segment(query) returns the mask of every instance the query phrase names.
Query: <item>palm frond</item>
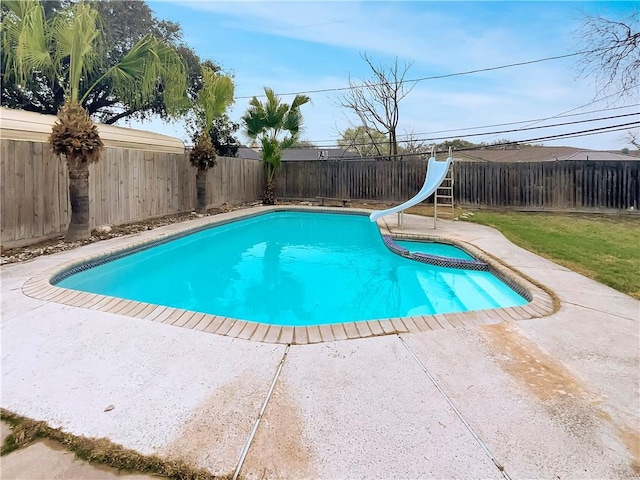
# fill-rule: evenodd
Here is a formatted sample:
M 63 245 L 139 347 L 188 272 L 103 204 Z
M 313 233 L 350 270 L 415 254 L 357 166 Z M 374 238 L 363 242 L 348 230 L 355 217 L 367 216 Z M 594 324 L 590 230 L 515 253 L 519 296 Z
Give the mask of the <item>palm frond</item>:
M 80 99 L 81 80 L 97 69 L 101 62 L 103 45 L 102 38 L 102 32 L 99 28 L 99 12 L 88 4 L 78 3 L 73 5 L 67 14 L 59 14 L 55 16 L 51 24 L 50 31 L 51 38 L 54 45 L 54 63 L 59 66 L 68 59 L 69 67 L 66 96 L 68 101 L 76 102 Z
M 302 116 L 299 110 L 290 110 L 287 114 L 284 120 L 283 125 L 283 130 L 287 131 L 294 136 L 298 136 L 302 128 Z
M 227 108 L 233 103 L 234 87 L 233 81 L 230 77 L 217 73 L 206 67 L 202 67 L 203 81 L 204 85 L 198 95 L 197 104 L 199 111 L 204 123 L 204 131 L 208 132 L 215 119 L 224 113 Z
M 245 123 L 247 136 L 252 139 L 255 139 L 265 131 L 266 127 L 264 109 L 262 103 L 254 96 L 250 101 L 248 110 L 241 118 L 242 122 Z
M 298 137 L 302 124 L 302 115 L 300 111 L 300 106 L 310 101 L 309 97 L 302 95 L 297 95 L 291 105 L 282 102 L 272 89 L 265 87 L 266 100 L 262 103 L 254 96 L 249 103 L 249 107 L 242 119 L 246 129 L 247 136 L 252 139 L 260 138 L 262 148 L 261 153 L 267 176 L 267 185 L 271 185 L 275 175 L 281 164 L 282 150 L 293 146 Z M 289 132 L 284 138 L 280 138 L 284 132 Z
M 153 38 L 150 34 L 137 42 L 127 53 L 118 64 L 111 67 L 101 78 L 108 77 L 112 79 L 115 85 L 121 88 L 125 85 L 138 82 L 142 79 L 148 58 Z M 135 88 L 139 87 L 136 84 Z
M 159 40 L 154 38 L 152 53 L 156 69 L 149 69 L 150 80 L 154 85 L 154 91 L 150 92 L 152 98 L 160 83 L 162 86 L 162 95 L 167 112 L 171 116 L 177 116 L 182 114 L 188 110 L 191 106 L 187 93 L 187 69 L 184 61 L 178 52 L 171 46 Z
M 282 150 L 292 147 L 295 143 L 297 139 L 297 137 L 293 135 L 291 135 L 283 138 L 281 142 L 280 141 L 280 146 Z
M 246 114 L 250 114 L 254 123 L 257 123 L 257 119 L 259 118 L 262 124 L 262 128 L 255 128 L 254 131 L 259 131 L 276 128 L 281 124 L 287 109 L 282 110 L 283 104 L 280 103 L 280 99 L 276 96 L 272 89 L 265 87 L 265 94 L 267 98 L 266 102 L 261 102 L 254 96 L 249 103 L 249 108 Z
M 267 99 L 266 104 L 271 105 L 277 105 L 279 102 L 279 100 L 273 89 L 272 89 L 268 87 L 264 87 L 265 95 Z
M 40 71 L 50 75 L 55 75 L 55 70 L 46 35 L 44 10 L 40 2 L 36 0 L 7 0 L 2 3 L 8 10 L 3 19 L 1 29 L 2 27 L 2 58 L 6 72 L 16 79 L 17 83 L 23 83 L 36 71 Z
M 294 99 L 291 105 L 291 110 L 297 110 L 303 105 L 311 101 L 310 97 L 306 96 L 307 95 L 298 94 Z
M 154 99 L 159 88 L 163 88 L 162 93 L 168 115 L 176 116 L 184 113 L 188 108 L 186 68 L 183 60 L 176 51 L 151 35 L 147 35 L 136 43 L 120 62 L 109 69 L 95 82 L 94 86 L 105 78 L 110 78 L 113 82 L 114 93 L 135 108 L 141 107 Z M 86 98 L 91 89 L 84 94 Z
M 309 96 L 297 94 L 291 105 L 284 122 L 283 129 L 288 131 L 296 138 L 302 130 L 303 126 L 303 118 L 299 108 L 310 101 Z

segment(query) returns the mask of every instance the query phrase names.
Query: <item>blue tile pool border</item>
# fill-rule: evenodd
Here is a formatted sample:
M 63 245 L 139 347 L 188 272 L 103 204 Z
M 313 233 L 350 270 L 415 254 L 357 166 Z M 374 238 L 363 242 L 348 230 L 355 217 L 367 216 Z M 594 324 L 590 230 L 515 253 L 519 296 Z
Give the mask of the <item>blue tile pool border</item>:
M 134 301 L 62 288 L 54 284 L 76 272 L 217 226 L 274 212 L 288 211 L 369 215 L 369 210 L 340 208 L 288 206 L 259 207 L 217 215 L 187 222 L 181 230 L 165 234 L 166 229 L 174 226 L 158 228 L 158 237 L 139 241 L 134 237 L 129 244 L 96 254 L 72 261 L 63 261 L 26 281 L 22 288 L 23 293 L 30 297 L 77 307 L 132 317 L 220 335 L 268 343 L 300 345 L 394 334 L 426 332 L 444 328 L 465 328 L 546 316 L 556 312 L 558 305 L 549 292 L 473 246 L 459 241 L 432 235 L 394 235 L 394 238 L 431 241 L 451 244 L 463 249 L 479 260 L 487 263 L 492 273 L 529 301 L 527 305 L 495 309 L 355 322 L 298 327 L 271 325 Z

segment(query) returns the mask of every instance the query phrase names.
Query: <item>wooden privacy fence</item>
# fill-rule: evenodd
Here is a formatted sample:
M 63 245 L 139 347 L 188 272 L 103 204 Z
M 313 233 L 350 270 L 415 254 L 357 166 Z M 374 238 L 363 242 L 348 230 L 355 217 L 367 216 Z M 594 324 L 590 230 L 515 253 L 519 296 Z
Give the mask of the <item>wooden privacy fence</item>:
M 103 151 L 100 161 L 89 166 L 90 226 L 107 224 L 116 225 L 153 217 L 194 210 L 196 203 L 195 168 L 190 165 L 187 154 L 182 154 L 109 147 Z M 4 247 L 28 244 L 66 231 L 70 216 L 66 162 L 53 155 L 45 143 L 0 139 L 0 158 L 2 185 L 0 196 L 1 240 Z M 265 181 L 261 161 L 236 158 L 218 158 L 218 165 L 208 172 L 208 207 L 226 203 L 252 202 L 260 197 Z
M 454 195 L 456 204 L 470 206 L 549 210 L 608 210 L 637 209 L 640 205 L 640 161 L 575 161 L 508 163 L 460 162 L 454 163 Z M 395 202 L 409 199 L 422 187 L 426 173 L 426 161 L 364 161 L 306 161 L 284 162 L 282 169 L 277 176 L 277 196 L 284 198 L 303 198 L 328 197 Z
M 457 203 L 470 206 L 507 207 L 527 209 L 566 210 L 625 210 L 631 207 L 637 209 L 640 205 L 640 161 L 559 161 L 555 162 L 501 163 L 457 163 L 455 174 L 456 183 L 454 195 Z
M 276 193 L 278 197 L 305 198 L 323 197 L 348 198 L 356 200 L 403 201 L 416 194 L 424 183 L 427 161 L 416 160 L 402 161 L 348 160 L 350 161 L 297 161 L 283 162 L 281 170 L 277 174 Z
M 455 203 L 467 206 L 548 210 L 623 210 L 640 207 L 640 161 L 560 161 L 556 162 L 506 163 L 455 162 Z M 194 210 L 196 201 L 195 172 L 186 154 L 107 147 L 99 162 L 90 166 L 90 226 L 106 224 L 116 225 L 164 215 Z M 45 143 L 19 140 L 0 139 L 0 172 L 2 184 L 0 195 L 1 242 L 6 247 L 26 244 L 65 232 L 70 216 L 66 163 L 52 154 Z M 423 186 L 427 162 L 419 160 L 391 161 L 306 161 L 284 162 L 277 176 L 277 195 L 281 198 L 311 199 L 317 197 L 347 198 L 357 200 L 400 202 L 410 198 Z M 209 171 L 208 206 L 255 201 L 260 198 L 264 184 L 264 174 L 261 161 L 236 158 L 218 158 L 218 165 Z

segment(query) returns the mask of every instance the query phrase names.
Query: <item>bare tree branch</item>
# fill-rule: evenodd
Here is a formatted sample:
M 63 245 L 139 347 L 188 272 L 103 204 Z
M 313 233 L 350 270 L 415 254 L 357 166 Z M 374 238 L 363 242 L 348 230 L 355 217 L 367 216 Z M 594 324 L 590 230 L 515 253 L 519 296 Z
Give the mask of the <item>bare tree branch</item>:
M 380 158 L 389 156 L 388 146 L 388 142 L 385 134 L 376 130 L 363 125 L 358 126 L 351 122 L 352 127 L 346 129 L 341 133 L 341 137 L 338 141 L 338 145 L 344 148 L 348 151 L 355 152 L 359 157 L 363 158 L 367 157 L 369 158 L 376 157 Z
M 577 33 L 578 39 L 585 48 L 586 53 L 582 56 L 579 64 L 581 76 L 587 77 L 592 76 L 596 79 L 598 91 L 596 97 L 613 88 L 619 93 L 619 97 L 634 96 L 638 95 L 640 68 L 640 32 L 638 32 L 639 13 L 636 7 L 630 14 L 628 18 L 623 21 L 615 21 L 599 16 L 584 15 L 583 24 Z
M 633 131 L 628 131 L 626 137 L 625 135 L 625 140 L 630 144 L 634 146 L 636 149 L 640 150 L 640 140 L 637 133 Z
M 373 78 L 355 83 L 350 77 L 348 81 L 350 90 L 340 98 L 340 106 L 352 110 L 360 119 L 367 132 L 380 131 L 388 135 L 389 151 L 394 158 L 398 153 L 397 136 L 396 131 L 399 119 L 399 102 L 409 94 L 415 85 L 408 87 L 405 82 L 405 75 L 413 63 L 406 63 L 401 67 L 399 66 L 397 56 L 394 63 L 388 66 L 382 65 L 378 66 L 374 65 L 365 52 L 362 57 L 367 63 L 373 73 Z
M 405 131 L 404 138 L 403 142 L 402 153 L 412 156 L 414 158 L 423 159 L 427 159 L 432 145 L 429 145 L 423 140 L 418 137 L 413 130 L 411 131 Z

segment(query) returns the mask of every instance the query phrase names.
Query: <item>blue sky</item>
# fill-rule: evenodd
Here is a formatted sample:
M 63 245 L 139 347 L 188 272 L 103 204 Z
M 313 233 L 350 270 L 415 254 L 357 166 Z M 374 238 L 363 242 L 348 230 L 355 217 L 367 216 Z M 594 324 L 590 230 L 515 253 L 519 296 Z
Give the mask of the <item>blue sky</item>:
M 246 109 L 251 96 L 261 94 L 265 85 L 279 93 L 298 92 L 345 87 L 348 79 L 371 78 L 371 73 L 360 54 L 366 53 L 377 64 L 413 62 L 405 78 L 412 79 L 461 72 L 569 54 L 586 48 L 575 35 L 584 12 L 619 19 L 634 8 L 634 2 L 427 2 L 374 1 L 356 2 L 279 2 L 147 1 L 157 18 L 179 22 L 187 42 L 203 59 L 212 59 L 235 77 L 236 101 L 229 113 L 237 122 Z M 576 56 L 564 59 L 457 77 L 419 82 L 400 105 L 399 134 L 413 133 L 420 138 L 447 136 L 462 138 L 467 128 L 551 117 L 568 112 L 572 114 L 623 106 L 628 108 L 546 121 L 551 124 L 638 111 L 639 98 L 607 99 L 593 103 L 596 92 L 595 78 L 580 78 Z M 301 138 L 323 145 L 334 144 L 342 131 L 358 119 L 338 105 L 341 92 L 311 93 L 312 104 L 303 107 L 306 128 Z M 555 141 L 544 141 L 545 145 L 568 145 L 596 149 L 619 149 L 627 145 L 624 131 Z M 467 138 L 471 140 L 489 142 L 503 138 L 518 140 L 599 127 L 616 122 L 630 121 L 621 119 L 522 132 Z M 130 126 L 187 138 L 182 122 L 168 125 L 155 121 Z M 430 132 L 452 130 L 441 135 Z

